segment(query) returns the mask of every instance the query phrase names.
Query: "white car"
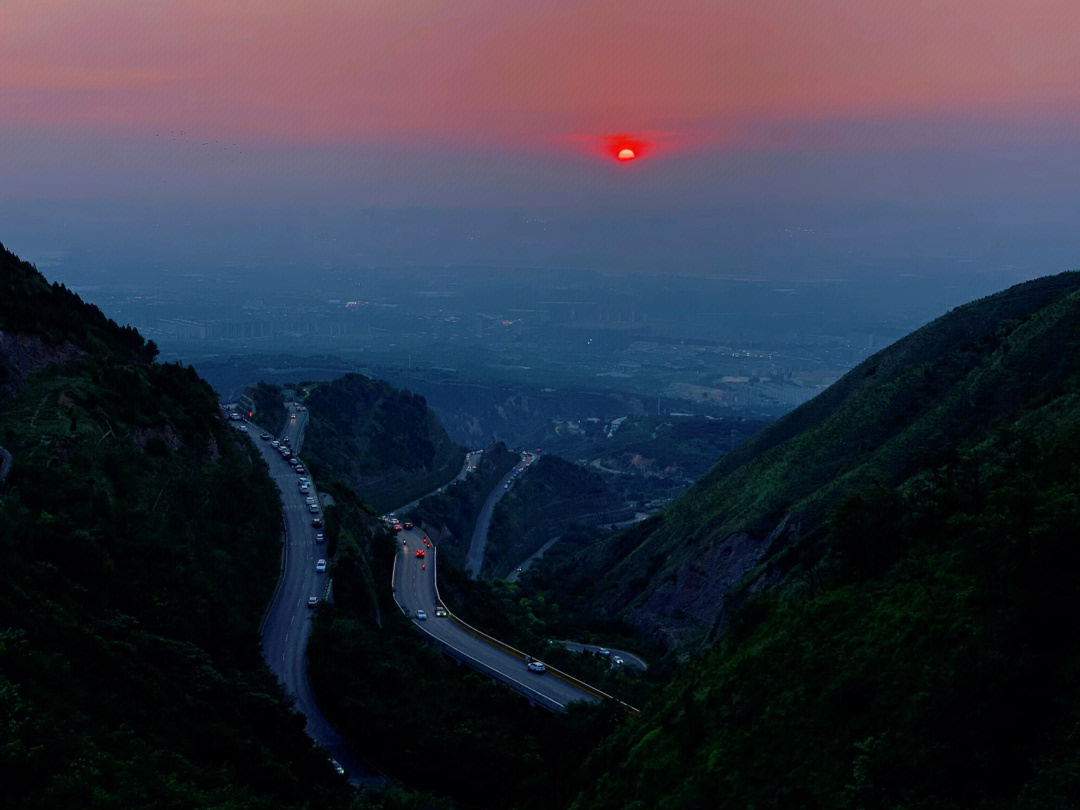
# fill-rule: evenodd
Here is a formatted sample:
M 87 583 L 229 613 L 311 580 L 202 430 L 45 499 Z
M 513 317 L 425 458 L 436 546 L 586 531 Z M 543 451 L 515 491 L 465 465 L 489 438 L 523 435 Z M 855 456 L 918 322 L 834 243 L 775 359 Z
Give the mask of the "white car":
M 310 505 L 314 504 L 317 502 L 315 497 L 313 496 L 308 496 L 306 499 L 306 503 Z
M 624 665 L 624 659 L 617 655 L 612 657 L 611 661 L 613 666 L 618 667 Z
M 537 673 L 541 673 L 541 674 L 546 672 L 546 665 L 539 661 L 530 661 L 527 665 L 528 670 Z
M 319 602 L 319 598 L 316 596 L 312 596 L 308 598 L 307 604 L 309 608 L 313 608 L 317 606 Z
M 421 609 L 416 609 L 416 618 L 421 621 L 426 620 L 427 616 L 425 611 Z
M 318 514 L 319 510 L 319 506 L 316 504 L 309 504 L 308 506 L 310 514 Z
M 315 535 L 315 542 L 318 544 L 325 542 L 325 538 L 323 532 L 317 532 Z
M 315 570 L 318 572 L 325 572 L 327 567 L 326 559 L 319 559 L 316 563 Z
M 274 448 L 278 448 L 281 446 L 280 445 L 279 441 L 275 439 L 271 441 L 271 446 Z
M 302 482 L 299 486 L 299 491 L 302 493 L 307 493 L 310 491 L 310 487 L 306 484 Z

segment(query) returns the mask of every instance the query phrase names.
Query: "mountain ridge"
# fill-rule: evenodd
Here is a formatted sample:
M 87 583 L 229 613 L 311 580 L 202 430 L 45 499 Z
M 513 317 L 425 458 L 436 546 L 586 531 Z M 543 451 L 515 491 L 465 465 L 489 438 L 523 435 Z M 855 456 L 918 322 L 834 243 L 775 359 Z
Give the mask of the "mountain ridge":
M 658 519 L 606 542 L 581 558 L 598 585 L 576 582 L 592 589 L 604 611 L 623 614 L 678 646 L 715 635 L 728 621 L 723 598 L 769 558 L 819 531 L 829 502 L 843 492 L 874 484 L 895 484 L 935 458 L 948 432 L 966 435 L 1025 401 L 1018 390 L 1029 373 L 992 354 L 1009 345 L 1010 336 L 1057 301 L 1060 307 L 1080 288 L 1080 273 L 1069 273 L 1025 283 L 956 309 L 869 358 L 824 392 L 731 451 Z M 977 381 L 970 405 L 959 399 Z M 1050 358 L 1039 356 L 1031 359 L 1051 369 Z M 1013 385 L 1001 385 L 1002 375 L 1012 375 Z M 1015 401 L 1012 405 L 999 393 L 1007 389 Z M 952 399 L 937 406 L 948 390 Z M 1051 384 L 1049 379 L 1027 383 Z

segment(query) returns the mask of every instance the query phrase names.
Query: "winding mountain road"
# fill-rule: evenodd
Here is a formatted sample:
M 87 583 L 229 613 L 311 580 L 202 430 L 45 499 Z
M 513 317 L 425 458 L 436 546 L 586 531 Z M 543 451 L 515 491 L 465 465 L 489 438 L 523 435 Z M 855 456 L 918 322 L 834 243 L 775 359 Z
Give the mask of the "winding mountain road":
M 368 763 L 352 753 L 343 737 L 337 733 L 317 704 L 307 672 L 306 644 L 311 631 L 311 611 L 308 606 L 309 597 L 325 598 L 330 586 L 328 574 L 315 571 L 316 561 L 325 557 L 326 546 L 315 542 L 316 531 L 305 499 L 310 495 L 318 498 L 313 481 L 307 494 L 300 492 L 297 473 L 267 441 L 259 441 L 254 426 L 249 434 L 269 466 L 271 476 L 281 493 L 285 533 L 281 577 L 262 622 L 261 631 L 264 659 L 296 702 L 296 708 L 307 718 L 306 733 L 344 768 L 350 782 L 357 786 L 384 782 L 385 778 Z M 290 415 L 282 434 L 298 453 L 307 419 L 307 412 L 290 407 Z
M 494 508 L 498 501 L 509 491 L 511 480 L 529 466 L 523 458 L 519 463 L 501 479 L 486 499 L 478 515 L 465 559 L 464 568 L 474 579 L 480 576 L 487 539 Z
M 393 573 L 394 596 L 399 608 L 414 621 L 417 627 L 456 659 L 511 687 L 538 705 L 561 712 L 573 701 L 597 701 L 603 694 L 551 670 L 543 674 L 529 671 L 524 654 L 468 626 L 451 616 L 436 617 L 436 608 L 442 606 L 437 597 L 436 576 L 437 568 L 436 549 L 427 547 L 419 530 L 400 531 L 397 536 L 400 546 Z M 417 609 L 425 611 L 427 618 L 423 620 L 417 618 Z M 424 557 L 416 556 L 422 549 Z

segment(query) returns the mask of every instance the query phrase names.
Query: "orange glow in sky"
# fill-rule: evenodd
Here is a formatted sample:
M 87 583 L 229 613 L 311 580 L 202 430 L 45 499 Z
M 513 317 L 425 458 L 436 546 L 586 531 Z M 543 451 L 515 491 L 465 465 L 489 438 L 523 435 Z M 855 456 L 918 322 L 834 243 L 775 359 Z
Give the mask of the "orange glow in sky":
M 417 0 L 411 4 L 384 0 L 279 0 L 256 4 L 224 4 L 214 0 L 138 4 L 138 14 L 127 0 L 7 0 L 0 21 L 0 128 L 165 136 L 183 131 L 184 137 L 284 143 L 389 144 L 437 142 L 503 148 L 521 145 L 544 148 L 574 140 L 587 153 L 611 131 L 676 133 L 662 151 L 679 142 L 728 151 L 756 144 L 760 125 L 779 127 L 783 147 L 800 147 L 789 127 L 826 121 L 998 121 L 1022 125 L 1031 119 L 1077 120 L 1080 112 L 1080 4 L 1072 0 L 888 0 L 871 4 L 861 0 L 692 0 L 653 4 L 608 0 L 572 4 L 550 0 Z M 611 156 L 628 147 L 640 159 L 643 144 L 622 143 Z
M 635 152 L 630 148 L 627 147 L 620 150 L 617 156 L 620 161 L 627 161 L 635 159 Z

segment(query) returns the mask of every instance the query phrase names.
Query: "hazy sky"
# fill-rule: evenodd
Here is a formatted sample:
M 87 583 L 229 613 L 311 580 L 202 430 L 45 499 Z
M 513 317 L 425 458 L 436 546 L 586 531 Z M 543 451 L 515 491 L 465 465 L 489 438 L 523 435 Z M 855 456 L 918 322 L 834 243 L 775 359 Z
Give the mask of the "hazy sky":
M 811 225 L 805 214 L 830 205 L 832 234 L 845 216 L 889 206 L 895 221 L 879 224 L 884 254 L 923 229 L 960 229 L 954 252 L 965 254 L 1006 228 L 1036 220 L 1041 272 L 1076 266 L 1073 216 L 1080 165 L 1080 4 L 1065 0 L 889 0 L 668 0 L 650 3 L 530 0 L 214 2 L 0 0 L 0 240 L 39 251 L 57 225 L 24 203 L 62 199 L 101 213 L 114 241 L 144 224 L 120 214 L 124 202 L 161 207 L 184 204 L 255 209 L 271 204 L 287 220 L 291 206 L 317 206 L 333 215 L 367 207 L 552 210 L 594 222 L 585 232 L 565 223 L 558 240 L 591 239 L 588 249 L 563 255 L 616 265 L 625 259 L 615 211 L 632 223 L 680 212 L 655 263 L 725 265 L 731 241 L 714 235 L 730 225 L 729 209 L 764 206 L 765 235 Z M 491 236 L 510 262 L 528 260 L 511 225 Z M 640 156 L 630 164 L 613 161 L 611 147 L 632 143 Z M 164 224 L 161 246 L 192 238 L 180 225 Z M 455 261 L 469 259 L 468 228 L 447 254 Z M 400 246 L 405 262 L 423 233 L 423 216 L 414 214 L 419 232 Z M 1012 260 L 1017 247 L 1007 256 L 981 252 L 988 265 Z M 291 248 L 299 259 L 309 247 L 299 235 Z M 246 241 L 240 218 L 229 232 Z M 740 253 L 753 266 L 754 246 Z M 873 252 L 864 230 L 859 247 Z

